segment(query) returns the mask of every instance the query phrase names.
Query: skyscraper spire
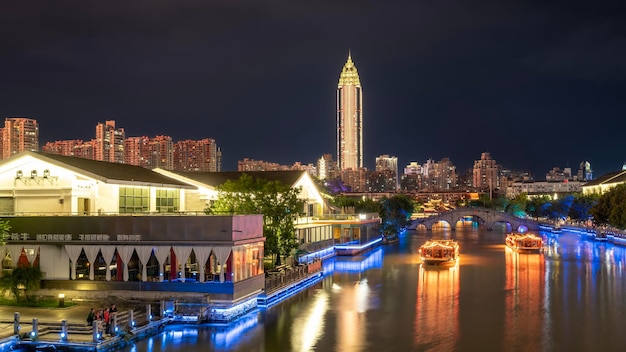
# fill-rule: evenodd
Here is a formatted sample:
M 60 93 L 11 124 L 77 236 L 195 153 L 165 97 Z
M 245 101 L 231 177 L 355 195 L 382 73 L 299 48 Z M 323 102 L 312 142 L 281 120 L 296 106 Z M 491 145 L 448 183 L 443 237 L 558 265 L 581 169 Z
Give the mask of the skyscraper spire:
M 340 75 L 338 86 L 349 85 L 354 85 L 360 87 L 360 82 L 358 72 L 351 57 L 351 52 L 349 51 L 348 57 Z

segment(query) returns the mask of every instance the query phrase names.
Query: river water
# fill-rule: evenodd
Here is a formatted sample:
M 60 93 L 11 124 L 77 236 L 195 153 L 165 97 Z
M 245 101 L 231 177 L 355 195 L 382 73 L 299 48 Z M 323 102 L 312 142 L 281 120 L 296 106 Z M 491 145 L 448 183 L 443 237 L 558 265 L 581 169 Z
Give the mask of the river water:
M 626 351 L 626 247 L 590 240 L 573 233 L 543 234 L 547 249 L 541 254 L 526 254 L 514 252 L 504 246 L 504 230 L 485 231 L 470 226 L 456 231 L 443 230 L 404 233 L 399 243 L 382 246 L 358 257 L 330 259 L 324 263 L 325 277 L 320 283 L 297 295 L 266 310 L 251 313 L 228 326 L 172 327 L 160 334 L 125 348 L 125 352 L 156 351 L 483 351 Z M 458 266 L 442 269 L 422 268 L 418 254 L 418 247 L 430 238 L 451 238 L 459 240 L 461 255 Z

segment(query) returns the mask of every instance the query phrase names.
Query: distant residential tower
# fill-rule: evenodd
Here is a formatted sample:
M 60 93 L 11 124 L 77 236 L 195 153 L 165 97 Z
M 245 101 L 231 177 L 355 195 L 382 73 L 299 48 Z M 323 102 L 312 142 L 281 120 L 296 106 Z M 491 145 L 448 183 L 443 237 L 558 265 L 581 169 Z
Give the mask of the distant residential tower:
M 0 160 L 8 158 L 13 155 L 23 151 L 39 151 L 39 129 L 37 121 L 33 119 L 22 117 L 11 117 L 5 119 L 5 123 L 4 128 L 0 128 L 0 134 L 2 142 L 0 144 Z

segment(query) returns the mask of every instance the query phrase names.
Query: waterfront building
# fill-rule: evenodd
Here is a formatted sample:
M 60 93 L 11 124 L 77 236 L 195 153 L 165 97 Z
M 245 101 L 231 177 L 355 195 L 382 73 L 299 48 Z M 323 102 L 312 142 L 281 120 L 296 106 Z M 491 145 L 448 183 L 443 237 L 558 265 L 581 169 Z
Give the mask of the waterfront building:
M 626 170 L 617 171 L 605 174 L 595 179 L 585 183 L 582 186 L 582 190 L 584 195 L 591 194 L 597 194 L 601 195 L 607 192 L 612 188 L 618 185 L 626 183 Z
M 94 150 L 94 160 L 116 163 L 124 163 L 124 148 L 125 132 L 123 128 L 116 128 L 114 120 L 108 120 L 104 123 L 98 123 L 95 132 L 96 138 L 92 141 Z
M 173 161 L 174 163 L 173 170 L 182 171 L 211 171 L 213 172 L 220 171 L 221 163 L 221 150 L 217 147 L 215 139 L 210 138 L 206 138 L 201 140 L 187 140 L 179 141 L 174 144 Z
M 44 273 L 42 284 L 43 290 L 62 290 L 70 297 L 83 298 L 116 292 L 127 297 L 140 295 L 145 300 L 149 291 L 154 299 L 186 296 L 206 302 L 207 294 L 215 305 L 228 307 L 259 294 L 264 289 L 262 215 L 230 216 L 189 215 L 185 208 L 185 193 L 195 187 L 144 168 L 137 166 L 31 152 L 23 152 L 0 162 L 0 211 L 11 227 L 7 245 L 0 250 L 11 261 L 2 263 L 7 270 L 22 265 L 39 265 Z M 205 285 L 180 285 L 187 281 L 212 283 Z
M 195 211 L 202 212 L 213 202 L 217 199 L 219 193 L 218 187 L 229 180 L 236 180 L 245 174 L 253 178 L 265 179 L 269 181 L 278 181 L 295 189 L 299 190 L 298 198 L 304 201 L 304 205 L 301 211 L 302 217 L 307 217 L 320 216 L 330 211 L 328 203 L 326 199 L 309 173 L 305 171 L 260 171 L 238 172 L 215 172 L 171 171 L 160 169 L 154 169 L 153 171 L 193 187 L 193 188 L 187 191 L 185 197 L 185 209 L 189 211 Z
M 164 200 L 178 204 L 173 211 L 184 211 L 184 190 L 192 187 L 141 167 L 58 155 L 30 152 L 23 152 L 0 163 L 0 206 L 4 213 L 33 214 L 65 214 L 78 215 L 159 212 L 167 212 L 160 204 Z
M 39 151 L 39 128 L 37 120 L 23 117 L 11 117 L 5 119 L 4 128 L 0 128 L 0 134 L 2 138 L 1 145 L 1 159 L 5 159 L 10 157 L 13 155 L 23 151 Z
M 363 138 L 362 89 L 357 69 L 353 62 L 350 54 L 341 72 L 338 84 L 337 93 L 337 158 L 339 170 L 342 171 L 349 169 L 355 170 L 363 168 Z

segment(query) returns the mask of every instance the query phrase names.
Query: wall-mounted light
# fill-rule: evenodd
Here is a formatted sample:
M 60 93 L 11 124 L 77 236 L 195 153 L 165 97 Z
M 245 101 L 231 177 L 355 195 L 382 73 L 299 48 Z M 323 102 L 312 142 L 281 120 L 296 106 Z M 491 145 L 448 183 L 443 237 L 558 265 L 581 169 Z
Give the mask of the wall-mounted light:
M 37 172 L 36 170 L 32 170 L 31 173 L 31 178 L 33 178 L 37 177 Z
M 43 172 L 43 177 L 46 178 L 50 177 L 50 171 L 49 169 L 45 169 Z
M 17 179 L 21 179 L 23 176 L 23 172 L 22 170 L 18 170 L 17 172 L 16 170 L 16 177 Z

